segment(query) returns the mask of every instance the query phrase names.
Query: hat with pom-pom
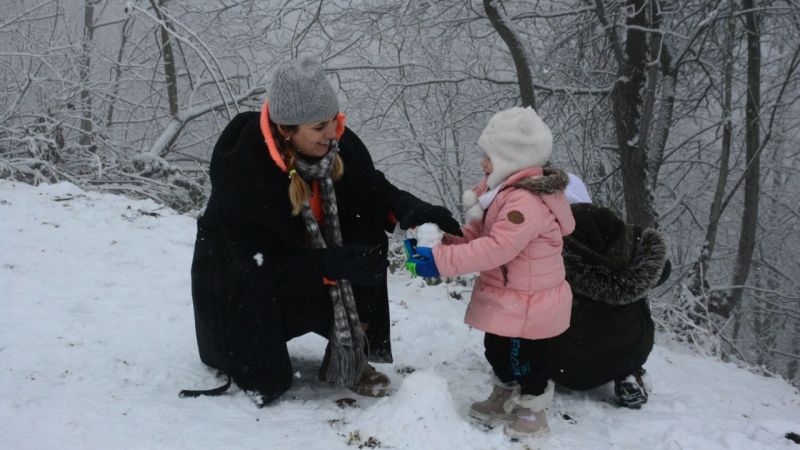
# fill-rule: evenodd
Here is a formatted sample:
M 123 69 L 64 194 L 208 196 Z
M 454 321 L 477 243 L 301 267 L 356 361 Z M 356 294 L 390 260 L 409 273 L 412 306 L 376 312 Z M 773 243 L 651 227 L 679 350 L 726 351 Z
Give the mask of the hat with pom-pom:
M 493 189 L 511 175 L 519 170 L 531 167 L 543 167 L 548 161 L 552 151 L 552 135 L 550 130 L 532 107 L 514 107 L 497 113 L 490 119 L 478 140 L 478 144 L 492 163 L 493 169 L 487 180 L 489 189 Z

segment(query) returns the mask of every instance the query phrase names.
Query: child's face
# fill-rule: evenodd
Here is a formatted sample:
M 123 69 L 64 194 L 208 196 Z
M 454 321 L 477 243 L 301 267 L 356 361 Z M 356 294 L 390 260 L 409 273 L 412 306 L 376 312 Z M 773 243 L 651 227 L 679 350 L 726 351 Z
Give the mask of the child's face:
M 493 169 L 493 165 L 491 161 L 488 157 L 484 156 L 484 157 L 481 162 L 481 166 L 484 171 L 485 175 L 487 175 L 487 176 L 492 173 Z

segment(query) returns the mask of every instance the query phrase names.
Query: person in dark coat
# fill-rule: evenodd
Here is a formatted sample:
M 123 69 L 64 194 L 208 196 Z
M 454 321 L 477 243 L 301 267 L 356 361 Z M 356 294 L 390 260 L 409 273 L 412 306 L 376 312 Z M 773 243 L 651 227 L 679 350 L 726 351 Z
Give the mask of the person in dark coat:
M 652 288 L 664 282 L 670 274 L 670 264 L 666 257 L 666 246 L 664 238 L 657 230 L 629 225 L 620 219 L 609 209 L 586 202 L 591 201 L 581 181 L 571 174 L 567 191 L 576 225 L 575 231 L 564 239 L 563 253 L 567 278 L 573 293 L 571 322 L 566 332 L 554 338 L 540 341 L 541 345 L 535 350 L 555 384 L 574 390 L 592 389 L 613 381 L 618 402 L 622 406 L 637 408 L 647 401 L 647 393 L 642 379 L 643 367 L 653 347 L 654 341 L 654 325 L 646 296 Z
M 198 225 L 192 268 L 192 295 L 200 361 L 228 375 L 228 385 L 207 391 L 183 391 L 182 396 L 220 393 L 233 381 L 244 390 L 257 392 L 260 407 L 289 390 L 293 371 L 285 342 L 312 331 L 329 339 L 319 378 L 367 395 L 385 395 L 390 380 L 366 362 L 392 362 L 386 270 L 387 234 L 396 220 L 403 229 L 429 222 L 437 223 L 442 229 L 457 233 L 459 226 L 445 207 L 431 205 L 393 186 L 374 166 L 366 147 L 355 133 L 344 126 L 344 117 L 339 111 L 335 91 L 325 77 L 322 66 L 308 57 L 277 69 L 261 112 L 243 112 L 232 119 L 215 144 L 210 165 L 211 194 Z

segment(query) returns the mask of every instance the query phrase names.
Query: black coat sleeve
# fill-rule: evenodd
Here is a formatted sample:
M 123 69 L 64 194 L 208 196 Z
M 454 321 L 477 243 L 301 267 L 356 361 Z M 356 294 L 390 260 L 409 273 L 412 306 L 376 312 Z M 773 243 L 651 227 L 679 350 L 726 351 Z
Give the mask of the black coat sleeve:
M 252 287 L 269 295 L 293 298 L 318 298 L 327 294 L 327 288 L 322 282 L 322 256 L 324 250 L 307 248 L 303 245 L 304 235 L 302 219 L 291 216 L 288 195 L 288 179 L 271 160 L 258 124 L 258 114 L 243 113 L 247 118 L 235 117 L 221 135 L 212 155 L 212 196 L 209 209 L 224 245 L 241 271 L 245 274 Z
M 355 162 L 356 172 L 355 176 L 362 184 L 356 188 L 363 192 L 364 200 L 360 212 L 369 216 L 382 218 L 381 227 L 390 232 L 395 223 L 389 220 L 390 213 L 394 214 L 395 218 L 403 228 L 419 225 L 426 222 L 435 222 L 444 232 L 461 235 L 460 225 L 447 208 L 430 204 L 407 192 L 399 189 L 393 185 L 385 178 L 384 174 L 375 168 L 367 150 L 358 137 L 348 129 L 341 141 L 340 147 L 347 148 L 350 158 Z M 353 165 L 349 160 L 345 165 L 345 172 Z
M 352 192 L 359 192 L 362 197 L 359 207 L 360 213 L 373 217 L 381 217 L 386 219 L 388 227 L 388 218 L 391 211 L 398 198 L 404 195 L 411 195 L 399 189 L 389 182 L 381 171 L 375 168 L 373 161 L 365 145 L 351 129 L 347 128 L 340 140 L 340 148 L 346 161 L 345 171 L 349 179 L 357 183 Z

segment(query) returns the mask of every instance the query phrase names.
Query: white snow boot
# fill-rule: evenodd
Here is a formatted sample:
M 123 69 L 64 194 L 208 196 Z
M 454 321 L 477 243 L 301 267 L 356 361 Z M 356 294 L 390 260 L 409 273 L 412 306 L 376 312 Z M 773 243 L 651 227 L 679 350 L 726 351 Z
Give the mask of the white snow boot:
M 510 417 L 504 408 L 505 403 L 510 399 L 514 389 L 520 387 L 516 381 L 505 383 L 495 376 L 493 390 L 486 400 L 472 403 L 470 407 L 469 415 L 485 423 L 490 424 L 497 421 L 507 419 Z
M 550 433 L 545 410 L 552 402 L 554 390 L 554 383 L 549 380 L 545 391 L 540 395 L 521 395 L 519 389 L 515 389 L 511 397 L 507 401 L 505 405 L 505 409 L 511 416 L 512 422 L 504 427 L 504 433 L 512 439 L 521 439 L 544 436 Z

